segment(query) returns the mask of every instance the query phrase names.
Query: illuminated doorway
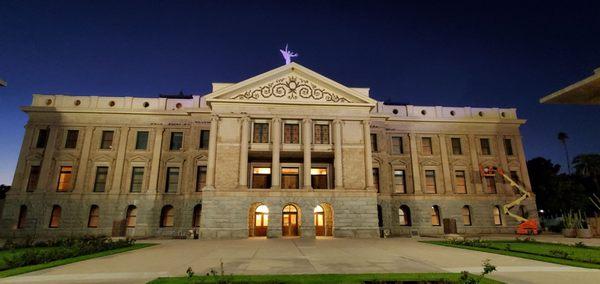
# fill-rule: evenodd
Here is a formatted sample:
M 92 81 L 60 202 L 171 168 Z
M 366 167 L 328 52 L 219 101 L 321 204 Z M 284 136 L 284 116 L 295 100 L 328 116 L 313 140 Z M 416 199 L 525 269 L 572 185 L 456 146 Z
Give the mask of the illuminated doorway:
M 254 218 L 253 223 L 254 227 L 252 231 L 252 236 L 265 236 L 267 235 L 268 223 L 269 218 L 268 217 L 269 210 L 267 206 L 263 205 L 259 205 L 254 211 Z
M 298 209 L 293 205 L 290 204 L 285 206 L 283 210 L 282 223 L 282 236 L 298 236 Z
M 332 236 L 333 220 L 333 214 L 332 209 L 330 205 L 325 203 L 321 203 L 323 204 L 317 205 L 314 209 L 314 218 L 315 232 L 316 236 Z

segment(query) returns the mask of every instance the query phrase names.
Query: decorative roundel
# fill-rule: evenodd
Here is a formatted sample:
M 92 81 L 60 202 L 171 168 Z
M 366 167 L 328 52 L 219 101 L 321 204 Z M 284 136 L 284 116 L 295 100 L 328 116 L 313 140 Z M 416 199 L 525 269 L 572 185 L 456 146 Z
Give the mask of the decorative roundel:
M 46 101 L 46 105 L 51 105 L 53 101 L 51 100 L 53 99 L 47 99 Z
M 478 115 L 481 117 L 483 117 L 484 113 L 481 111 L 479 111 Z
M 505 112 L 501 112 L 501 117 L 504 117 L 502 118 L 506 117 L 506 113 Z
M 455 116 L 456 112 L 455 114 L 455 111 L 451 110 L 453 111 L 450 111 L 450 115 L 453 116 Z
M 426 115 L 427 111 L 426 113 L 426 110 L 422 110 L 421 113 L 422 115 Z
M 397 109 L 393 109 L 392 113 L 394 114 L 398 114 L 398 110 Z
M 144 109 L 145 108 L 149 107 L 150 104 L 148 102 L 144 102 L 143 105 Z
M 79 106 L 81 103 L 81 101 L 79 100 L 75 100 L 74 103 L 75 106 Z
M 109 104 L 110 107 L 114 107 L 116 103 L 114 102 L 116 101 L 110 101 Z
M 183 106 L 182 105 L 181 103 L 177 103 L 176 106 L 177 109 L 179 109 Z

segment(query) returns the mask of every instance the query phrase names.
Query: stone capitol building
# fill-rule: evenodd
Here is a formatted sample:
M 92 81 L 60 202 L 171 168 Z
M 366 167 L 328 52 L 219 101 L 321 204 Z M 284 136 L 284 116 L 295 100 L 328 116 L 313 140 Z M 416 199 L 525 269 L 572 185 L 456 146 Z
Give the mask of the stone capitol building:
M 156 98 L 51 95 L 34 95 L 32 104 L 21 108 L 29 116 L 11 190 L 7 194 L 0 221 L 2 237 L 49 237 L 87 234 L 138 237 L 197 237 L 203 239 L 298 236 L 308 238 L 319 236 L 366 238 L 415 235 L 513 233 L 518 223 L 501 213 L 501 206 L 519 197 L 501 178 L 480 175 L 480 166 L 498 166 L 531 190 L 519 127 L 526 121 L 517 117 L 515 109 L 397 105 L 391 105 L 371 99 L 368 88 L 347 87 L 296 63 L 291 63 L 238 83 L 213 83 L 211 93 L 203 96 L 163 96 Z M 536 218 L 535 199 L 530 198 L 514 212 Z

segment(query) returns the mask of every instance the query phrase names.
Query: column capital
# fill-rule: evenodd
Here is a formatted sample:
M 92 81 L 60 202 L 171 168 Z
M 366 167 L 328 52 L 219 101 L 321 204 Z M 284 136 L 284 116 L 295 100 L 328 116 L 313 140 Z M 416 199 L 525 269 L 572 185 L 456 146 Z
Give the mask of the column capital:
M 338 125 L 342 123 L 342 120 L 340 119 L 334 119 L 333 122 L 334 125 Z
M 211 117 L 211 122 L 215 121 L 215 122 L 219 121 L 220 117 L 218 115 L 214 114 L 212 114 Z
M 247 115 L 240 117 L 240 121 L 243 121 L 241 122 L 246 123 L 250 121 L 250 117 Z
M 303 123 L 308 124 L 306 123 L 311 123 L 312 121 L 312 119 L 310 118 L 303 118 Z
M 270 120 L 274 123 L 281 123 L 282 119 L 280 117 L 276 116 L 274 117 Z

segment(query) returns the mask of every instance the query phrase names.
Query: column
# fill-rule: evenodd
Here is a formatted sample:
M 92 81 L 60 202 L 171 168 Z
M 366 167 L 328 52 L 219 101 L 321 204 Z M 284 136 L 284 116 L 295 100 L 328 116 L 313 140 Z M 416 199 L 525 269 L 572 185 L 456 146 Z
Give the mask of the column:
M 219 119 L 217 115 L 213 115 L 211 118 L 211 124 L 209 142 L 207 173 L 206 185 L 205 190 L 213 190 L 215 185 L 215 166 L 216 168 L 217 137 L 218 125 Z
M 514 138 L 513 140 L 515 144 L 518 156 L 520 167 L 521 178 L 521 182 L 525 185 L 526 189 L 531 192 L 532 190 L 527 167 L 523 144 L 522 141 L 522 136 L 518 135 L 520 136 L 513 136 Z
M 312 166 L 311 159 L 311 148 L 312 138 L 311 140 L 312 134 L 312 120 L 307 118 L 303 120 L 303 137 L 302 142 L 303 140 L 304 160 L 304 189 L 312 189 L 311 182 L 311 170 Z
M 364 144 L 364 148 L 365 170 L 366 174 L 365 177 L 366 189 L 373 189 L 374 186 L 373 181 L 373 174 L 372 157 L 372 153 L 370 135 L 370 125 L 369 120 L 363 120 L 363 129 L 364 139 L 363 137 Z
M 13 193 L 25 192 L 27 188 L 27 182 L 26 178 L 28 177 L 30 169 L 25 167 L 30 165 L 26 159 L 26 155 L 30 150 L 30 146 L 33 142 L 33 137 L 35 137 L 34 128 L 29 125 L 25 125 L 25 134 L 21 146 L 19 155 L 19 159 L 15 170 L 15 174 L 12 185 Z
M 121 182 L 123 174 L 123 170 L 128 137 L 129 133 L 129 127 L 122 127 L 120 130 L 120 135 L 115 166 L 112 185 L 111 192 L 119 192 L 121 187 Z
M 281 137 L 281 119 L 276 117 L 272 119 L 272 153 L 271 179 L 271 189 L 281 189 L 280 180 L 280 159 Z
M 500 163 L 501 164 L 496 166 L 503 169 L 507 175 L 508 174 L 510 177 L 510 168 L 508 167 L 508 163 L 506 153 L 504 146 L 504 139 L 503 135 L 497 135 L 497 155 L 499 159 Z M 510 183 L 506 182 L 503 177 L 499 176 L 498 177 L 498 181 L 502 184 L 501 187 L 504 191 L 502 194 L 513 195 L 513 192 Z
M 477 145 L 475 135 L 469 133 L 468 137 L 469 143 L 469 151 L 471 156 L 472 170 L 472 178 L 474 186 L 474 192 L 468 192 L 470 193 L 474 193 L 476 194 L 483 193 L 482 184 L 482 178 L 479 172 L 479 164 L 477 154 Z
M 410 152 L 411 158 L 411 168 L 413 179 L 414 193 L 421 194 L 422 192 L 420 176 L 420 171 L 418 157 L 418 152 L 416 140 L 417 140 L 417 135 L 414 133 L 409 133 Z
M 239 188 L 247 188 L 248 184 L 247 185 L 248 177 L 247 179 L 248 171 L 248 159 L 249 137 L 249 125 L 250 119 L 246 116 L 241 119 L 242 124 L 241 127 L 240 155 L 239 162 Z
M 54 170 L 52 169 L 53 165 L 53 159 L 57 137 L 58 131 L 59 129 L 55 127 L 48 127 L 50 132 L 47 141 L 46 146 L 43 150 L 43 159 L 41 165 L 40 179 L 38 183 L 38 187 L 43 186 L 42 191 L 48 192 L 52 192 L 56 191 L 56 180 L 54 180 L 55 176 L 53 174 Z
M 445 136 L 443 134 L 439 134 L 438 136 L 440 147 L 441 158 L 442 162 L 442 166 L 445 194 L 449 194 L 453 192 L 452 187 L 452 182 L 451 175 L 450 166 Z
M 75 184 L 74 191 L 77 192 L 83 191 L 85 187 L 85 179 L 87 171 L 87 164 L 88 164 L 92 141 L 93 137 L 94 127 L 89 126 L 85 128 L 83 135 L 83 141 L 82 150 L 80 158 L 80 163 L 78 169 L 78 173 Z
M 341 121 L 337 119 L 333 121 L 333 126 L 334 130 L 333 134 L 334 138 L 334 165 L 335 189 L 339 189 L 343 188 L 343 180 L 342 157 L 342 148 L 341 125 Z
M 160 126 L 156 128 L 155 132 L 152 157 L 150 169 L 150 176 L 148 188 L 148 193 L 157 193 L 158 189 L 158 180 L 160 163 L 162 151 L 162 143 L 164 132 L 164 126 Z

